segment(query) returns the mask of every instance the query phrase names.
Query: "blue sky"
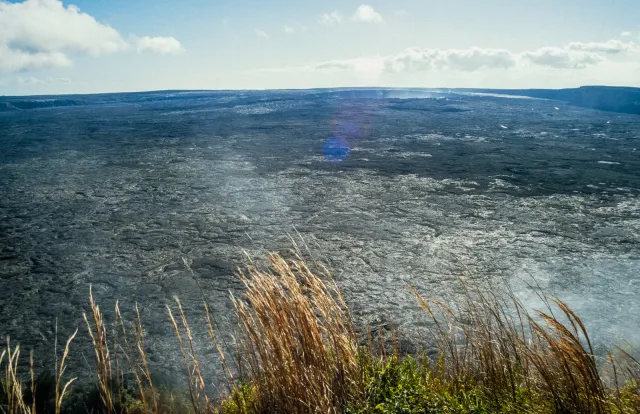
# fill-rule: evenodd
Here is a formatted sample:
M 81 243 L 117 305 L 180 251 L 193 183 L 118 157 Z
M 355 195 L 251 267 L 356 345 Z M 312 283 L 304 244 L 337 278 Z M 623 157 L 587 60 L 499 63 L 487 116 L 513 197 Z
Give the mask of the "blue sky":
M 0 1 L 0 94 L 79 93 L 168 89 L 247 89 L 358 86 L 519 88 L 524 87 L 568 87 L 591 84 L 640 86 L 640 9 L 636 0 L 498 1 L 393 0 L 363 1 L 211 0 L 82 0 L 70 1 L 48 0 Z

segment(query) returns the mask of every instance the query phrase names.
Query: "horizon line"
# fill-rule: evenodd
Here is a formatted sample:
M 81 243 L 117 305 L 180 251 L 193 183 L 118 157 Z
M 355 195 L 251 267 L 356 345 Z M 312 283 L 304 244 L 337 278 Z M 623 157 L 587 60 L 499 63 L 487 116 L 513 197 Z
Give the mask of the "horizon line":
M 102 95 L 131 94 L 182 92 L 270 92 L 303 91 L 360 90 L 409 90 L 432 91 L 454 90 L 463 91 L 531 91 L 535 90 L 540 91 L 551 91 L 570 90 L 584 88 L 595 88 L 634 89 L 640 91 L 640 87 L 632 86 L 606 85 L 582 85 L 577 87 L 557 88 L 537 88 L 533 87 L 523 88 L 493 88 L 471 87 L 404 87 L 382 86 L 344 86 L 330 87 L 308 88 L 276 88 L 254 89 L 169 89 L 129 91 L 105 92 L 76 93 L 54 94 L 4 95 L 0 93 L 0 98 L 10 98 L 14 97 L 21 98 L 55 96 L 79 96 Z

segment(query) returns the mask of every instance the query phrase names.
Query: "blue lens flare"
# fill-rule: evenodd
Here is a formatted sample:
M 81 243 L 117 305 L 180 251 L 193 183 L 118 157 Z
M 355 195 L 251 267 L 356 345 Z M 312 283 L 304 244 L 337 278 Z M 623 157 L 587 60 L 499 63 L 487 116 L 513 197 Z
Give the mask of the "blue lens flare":
M 326 160 L 332 162 L 341 162 L 345 160 L 350 150 L 348 142 L 342 138 L 338 137 L 329 137 L 325 142 L 323 148 L 323 152 Z

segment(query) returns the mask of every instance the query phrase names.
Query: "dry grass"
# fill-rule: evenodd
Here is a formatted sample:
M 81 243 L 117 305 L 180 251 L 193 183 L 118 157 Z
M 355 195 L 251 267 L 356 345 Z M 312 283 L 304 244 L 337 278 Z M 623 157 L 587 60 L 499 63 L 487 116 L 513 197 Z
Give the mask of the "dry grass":
M 436 299 L 424 299 L 415 288 L 410 287 L 437 328 L 435 335 L 440 344 L 441 358 L 440 370 L 453 379 L 470 378 L 483 387 L 483 391 L 493 399 L 495 407 L 509 400 L 516 405 L 525 393 L 529 402 L 536 400 L 543 405 L 545 401 L 552 402 L 552 412 L 603 413 L 612 411 L 611 404 L 619 403 L 606 387 L 587 331 L 581 319 L 561 300 L 538 294 L 546 306 L 546 310 L 536 310 L 532 316 L 509 288 L 482 288 L 461 280 L 465 298 L 456 312 Z M 621 357 L 616 362 L 609 354 L 609 363 L 616 374 L 618 364 L 627 366 L 623 379 L 615 377 L 614 384 L 625 382 L 629 384 L 637 383 L 640 373 L 638 361 L 628 352 L 620 350 Z
M 246 289 L 243 298 L 233 300 L 245 335 L 240 354 L 248 369 L 248 374 L 254 388 L 253 412 L 284 412 L 297 413 L 320 412 L 326 413 L 339 412 L 348 402 L 359 398 L 362 391 L 361 380 L 361 369 L 358 362 L 358 341 L 345 304 L 338 289 L 330 279 L 320 277 L 311 271 L 302 260 L 286 261 L 278 255 L 270 255 L 271 271 L 262 271 L 250 266 L 241 276 Z
M 143 324 L 137 304 L 134 321 L 126 322 L 116 301 L 114 322 L 108 324 L 90 292 L 90 313 L 84 317 L 95 353 L 95 382 L 99 398 L 92 406 L 104 413 L 240 413 L 435 412 L 482 413 L 496 412 L 569 413 L 640 413 L 640 362 L 636 359 L 637 351 L 617 348 L 603 362 L 595 356 L 588 333 L 581 319 L 562 300 L 541 296 L 547 308 L 530 314 L 509 289 L 482 288 L 467 282 L 461 282 L 462 299 L 451 307 L 436 298 L 428 298 L 410 286 L 431 324 L 426 343 L 440 348 L 437 359 L 399 354 L 393 329 L 391 352 L 380 337 L 377 352 L 373 351 L 375 339 L 369 336 L 369 347 L 360 347 L 352 319 L 341 293 L 325 269 L 315 264 L 313 271 L 299 255 L 291 261 L 273 253 L 266 268 L 250 266 L 238 274 L 246 288 L 241 296 L 233 298 L 239 323 L 236 366 L 228 365 L 234 359 L 217 338 L 214 319 L 204 301 L 205 319 L 201 321 L 220 356 L 222 367 L 227 374 L 228 394 L 222 401 L 209 395 L 190 324 L 180 301 L 176 297 L 174 307 L 167 306 L 168 319 L 176 335 L 176 349 L 183 361 L 187 386 L 185 399 L 154 386 L 146 351 Z M 35 414 L 37 393 L 32 364 L 26 383 L 18 372 L 19 347 L 12 347 L 7 338 L 6 348 L 0 354 L 0 368 L 4 368 L 0 412 L 10 414 Z M 63 398 L 70 392 L 73 379 L 64 383 L 65 366 L 74 334 L 67 342 L 60 365 L 56 367 L 55 413 L 64 412 Z M 126 377 L 132 378 L 134 391 L 127 385 Z
M 86 323 L 88 331 L 92 341 L 96 359 L 96 368 L 97 384 L 103 406 L 105 407 L 105 411 L 109 412 L 113 412 L 114 403 L 112 385 L 113 379 L 112 360 L 107 335 L 107 328 L 100 310 L 96 304 L 90 287 L 89 294 L 93 327 L 85 313 L 83 313 L 83 317 Z
M 611 399 L 606 390 L 587 331 L 579 317 L 563 302 L 554 298 L 544 298 L 549 309 L 535 312 L 538 317 L 531 316 L 512 293 L 497 294 L 493 291 L 465 286 L 465 302 L 461 310 L 455 312 L 440 301 L 433 299 L 425 299 L 413 288 L 414 293 L 436 327 L 435 337 L 439 339 L 441 360 L 436 372 L 450 380 L 470 379 L 479 384 L 492 401 L 494 408 L 503 405 L 508 401 L 517 406 L 523 399 L 523 392 L 527 402 L 543 405 L 546 401 L 551 402 L 552 411 L 576 413 L 604 413 L 610 411 Z M 630 371 L 629 381 L 637 378 L 638 372 Z M 556 308 L 557 315 L 553 313 L 552 307 Z M 616 363 L 611 359 L 615 370 Z
M 20 354 L 20 346 L 12 348 L 10 338 L 6 338 L 6 347 L 0 354 L 0 368 L 2 368 L 6 356 L 6 363 L 4 366 L 4 377 L 1 382 L 1 386 L 3 401 L 0 398 L 0 411 L 4 414 L 36 414 L 36 403 L 37 399 L 33 355 L 31 352 L 29 356 L 29 388 L 23 386 L 22 377 L 18 371 L 18 365 Z M 55 390 L 54 409 L 55 414 L 61 413 L 62 405 L 64 398 L 67 394 L 70 386 L 76 379 L 76 377 L 64 382 L 63 378 L 66 368 L 66 361 L 69 354 L 71 344 L 78 332 L 77 329 L 68 339 L 66 343 L 60 364 L 56 364 Z M 28 388 L 29 394 L 28 399 L 24 392 Z
M 182 328 L 180 328 L 176 320 L 170 307 L 166 307 L 177 338 L 188 380 L 189 389 L 193 410 L 198 413 L 210 411 L 210 400 L 206 392 L 205 383 L 201 373 L 193 342 L 193 337 L 185 314 L 178 298 L 176 296 L 175 300 L 177 304 Z

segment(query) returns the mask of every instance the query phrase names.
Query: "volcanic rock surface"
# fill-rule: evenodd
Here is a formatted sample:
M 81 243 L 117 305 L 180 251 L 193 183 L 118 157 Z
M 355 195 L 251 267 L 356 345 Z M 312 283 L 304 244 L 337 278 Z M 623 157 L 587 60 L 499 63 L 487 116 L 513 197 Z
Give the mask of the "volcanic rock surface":
M 56 320 L 60 344 L 78 325 L 82 333 L 71 365 L 84 368 L 90 358 L 82 313 L 88 310 L 89 285 L 110 321 L 117 298 L 126 317 L 132 319 L 134 303 L 140 303 L 152 365 L 168 373 L 180 369 L 179 353 L 167 316 L 165 304 L 175 307 L 174 296 L 180 297 L 197 337 L 198 351 L 216 377 L 218 356 L 206 336 L 201 300 L 206 297 L 223 337 L 232 344 L 233 309 L 229 296 L 242 290 L 234 269 L 247 262 L 245 254 L 261 259 L 266 251 L 283 251 L 293 246 L 289 234 L 306 251 L 331 269 L 359 323 L 388 328 L 390 322 L 411 338 L 427 323 L 408 288 L 409 283 L 428 296 L 455 297 L 456 281 L 461 275 L 479 281 L 510 281 L 525 304 L 540 306 L 534 293 L 521 281 L 535 279 L 545 291 L 567 300 L 584 319 L 600 344 L 627 340 L 638 346 L 640 332 L 640 116 L 573 107 L 559 101 L 456 93 L 337 91 L 229 92 L 165 92 L 67 97 L 21 104 L 0 114 L 0 333 L 43 356 L 39 361 L 52 368 Z

